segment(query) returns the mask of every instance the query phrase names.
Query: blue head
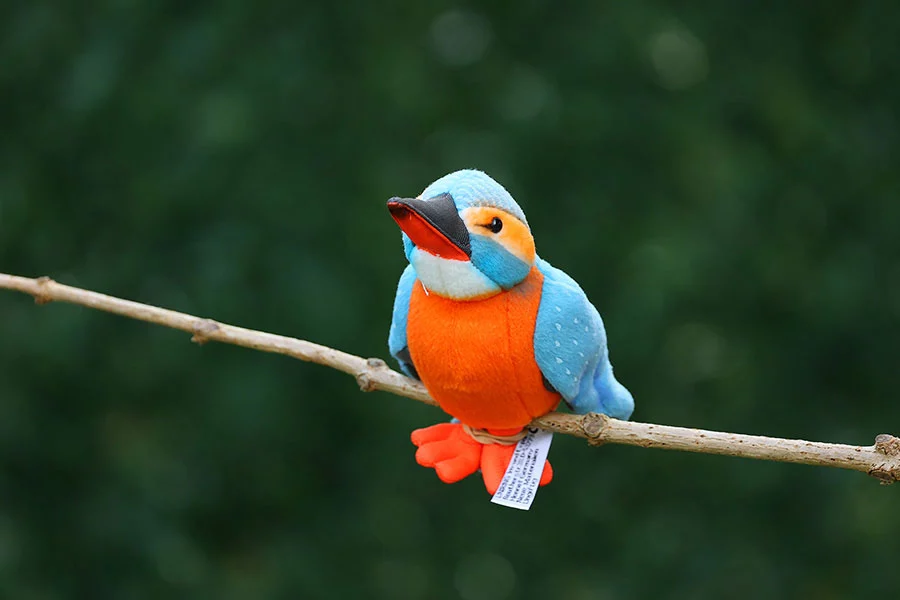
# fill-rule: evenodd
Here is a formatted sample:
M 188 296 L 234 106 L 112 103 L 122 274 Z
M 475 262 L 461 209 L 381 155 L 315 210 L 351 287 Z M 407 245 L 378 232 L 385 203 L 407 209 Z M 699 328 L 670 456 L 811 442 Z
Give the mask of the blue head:
M 535 262 L 535 246 L 524 213 L 508 192 L 498 183 L 484 173 L 476 170 L 461 170 L 447 175 L 430 184 L 418 198 L 394 198 L 387 202 L 391 215 L 402 229 L 405 253 L 427 291 L 456 300 L 475 300 L 493 296 L 522 282 L 528 275 Z

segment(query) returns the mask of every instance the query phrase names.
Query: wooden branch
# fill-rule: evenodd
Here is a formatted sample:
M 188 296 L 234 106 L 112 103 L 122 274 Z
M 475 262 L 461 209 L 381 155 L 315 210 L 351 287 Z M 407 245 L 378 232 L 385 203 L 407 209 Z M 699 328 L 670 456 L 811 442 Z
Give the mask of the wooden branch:
M 900 439 L 886 434 L 878 435 L 873 446 L 855 446 L 737 434 L 616 420 L 600 414 L 575 415 L 554 412 L 536 419 L 532 425 L 551 431 L 587 439 L 590 445 L 619 444 L 842 468 L 864 472 L 886 483 L 900 482 Z M 388 368 L 383 360 L 375 358 L 366 359 L 303 340 L 233 326 L 206 319 L 60 284 L 47 277 L 34 279 L 0 274 L 0 287 L 30 294 L 39 305 L 58 300 L 188 332 L 197 344 L 215 341 L 281 354 L 331 367 L 354 376 L 362 391 L 381 390 L 437 406 L 422 384 Z

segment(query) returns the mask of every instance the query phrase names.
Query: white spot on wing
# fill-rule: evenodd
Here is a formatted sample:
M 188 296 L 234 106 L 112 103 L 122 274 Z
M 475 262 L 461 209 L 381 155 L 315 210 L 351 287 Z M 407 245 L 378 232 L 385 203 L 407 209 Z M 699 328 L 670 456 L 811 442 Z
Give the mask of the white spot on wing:
M 560 357 L 556 357 L 556 361 L 558 364 L 562 364 L 563 362 L 563 361 Z
M 560 323 L 557 323 L 555 324 L 557 331 L 561 331 L 562 328 Z

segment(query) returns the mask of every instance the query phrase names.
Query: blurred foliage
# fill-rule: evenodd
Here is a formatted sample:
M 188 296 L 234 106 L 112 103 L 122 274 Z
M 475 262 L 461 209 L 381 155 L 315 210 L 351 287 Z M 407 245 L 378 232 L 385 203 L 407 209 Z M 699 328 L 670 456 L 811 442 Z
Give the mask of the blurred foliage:
M 384 357 L 394 286 L 404 264 L 398 232 L 383 206 L 388 196 L 416 194 L 438 176 L 461 167 L 481 167 L 507 186 L 528 213 L 541 255 L 576 277 L 605 316 L 616 372 L 635 394 L 638 420 L 859 444 L 900 426 L 895 388 L 900 350 L 900 55 L 898 2 L 744 3 L 588 2 L 271 2 L 7 1 L 0 6 L 0 271 L 57 280 L 244 326 L 297 336 L 361 355 Z M 900 589 L 900 486 L 885 488 L 853 472 L 619 447 L 594 448 L 558 436 L 551 454 L 558 475 L 527 514 L 493 506 L 476 479 L 448 487 L 414 463 L 409 430 L 444 419 L 437 410 L 382 393 L 362 395 L 346 374 L 284 358 L 221 345 L 194 346 L 180 333 L 72 306 L 35 307 L 21 295 L 0 292 L 0 597 L 13 599 L 288 598 L 691 598 L 863 598 Z

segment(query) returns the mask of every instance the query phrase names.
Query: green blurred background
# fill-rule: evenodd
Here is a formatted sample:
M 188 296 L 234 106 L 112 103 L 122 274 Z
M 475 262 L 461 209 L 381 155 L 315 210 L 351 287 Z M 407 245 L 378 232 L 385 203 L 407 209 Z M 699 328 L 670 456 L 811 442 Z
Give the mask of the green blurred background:
M 896 387 L 900 337 L 900 41 L 900 3 L 697 3 L 677 9 L 666 2 L 249 2 L 8 2 L 0 10 L 0 272 L 37 276 L 245 326 L 307 339 L 364 356 L 384 357 L 394 288 L 404 263 L 398 231 L 384 207 L 388 196 L 416 194 L 439 175 L 463 167 L 481 167 L 503 183 L 526 210 L 542 255 L 578 280 L 605 317 L 616 374 L 635 393 L 636 420 L 867 445 L 880 432 L 900 433 Z M 190 344 L 185 334 L 65 304 L 38 308 L 23 295 L 0 291 L 0 597 L 19 600 L 201 598 L 354 598 L 500 600 L 507 598 L 840 598 L 895 597 L 900 584 L 900 490 L 853 472 L 621 447 L 593 448 L 558 435 L 551 453 L 557 476 L 528 513 L 493 506 L 478 479 L 447 487 L 414 462 L 409 430 L 444 419 L 438 410 L 383 393 L 361 394 L 351 377 L 323 367 L 234 347 Z

